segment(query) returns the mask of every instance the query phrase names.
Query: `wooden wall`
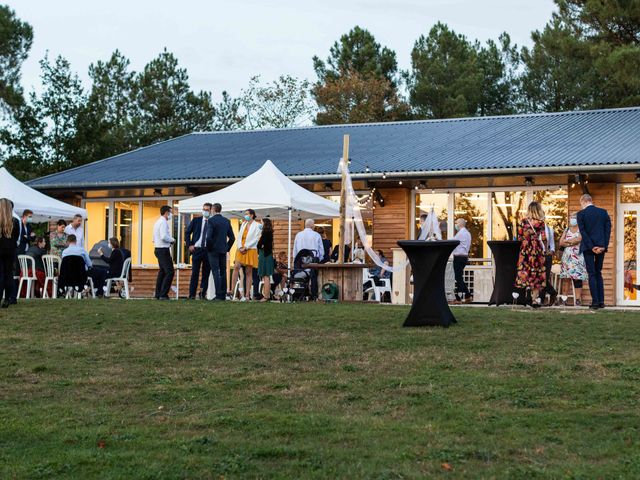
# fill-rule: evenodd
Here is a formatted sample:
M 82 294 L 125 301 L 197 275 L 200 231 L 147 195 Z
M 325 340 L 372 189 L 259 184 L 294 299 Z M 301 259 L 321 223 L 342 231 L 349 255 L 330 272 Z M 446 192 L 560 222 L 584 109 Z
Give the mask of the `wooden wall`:
M 397 188 L 395 189 L 380 189 L 379 192 L 382 196 L 384 200 L 384 208 L 377 205 L 373 213 L 373 249 L 382 249 L 386 257 L 390 260 L 392 259 L 392 248 L 397 248 L 397 240 L 409 239 L 410 211 L 410 189 Z
M 154 267 L 144 268 L 140 268 L 132 267 L 132 279 L 130 284 L 131 292 L 131 296 L 135 298 L 152 298 L 154 295 L 158 268 Z M 191 269 L 186 270 L 182 270 L 180 274 L 180 295 L 186 297 L 188 294 L 188 286 L 191 273 Z M 177 271 L 172 284 L 176 287 L 178 278 Z M 175 292 L 170 292 L 169 297 L 175 298 Z
M 616 183 L 589 183 L 587 186 L 590 193 L 596 206 L 606 209 L 609 213 L 612 224 L 612 233 L 608 251 L 605 257 L 603 269 L 603 276 L 605 288 L 605 303 L 608 305 L 616 305 L 616 243 L 615 239 L 617 214 L 616 209 Z M 580 211 L 580 198 L 583 193 L 581 185 L 573 188 L 569 188 L 569 213 Z M 588 284 L 586 281 L 583 290 L 583 304 L 590 305 L 591 299 Z

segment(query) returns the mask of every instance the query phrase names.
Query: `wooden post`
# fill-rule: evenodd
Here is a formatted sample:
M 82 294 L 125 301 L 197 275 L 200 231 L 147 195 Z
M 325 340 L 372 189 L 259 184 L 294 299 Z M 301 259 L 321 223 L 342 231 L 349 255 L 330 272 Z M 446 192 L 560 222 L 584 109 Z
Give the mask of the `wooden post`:
M 340 210 L 339 237 L 339 244 L 338 259 L 337 263 L 341 264 L 344 263 L 345 238 L 346 216 L 346 170 L 344 167 L 341 172 Z M 348 166 L 349 152 L 349 135 L 345 134 L 343 137 L 343 153 L 342 158 L 343 166 Z

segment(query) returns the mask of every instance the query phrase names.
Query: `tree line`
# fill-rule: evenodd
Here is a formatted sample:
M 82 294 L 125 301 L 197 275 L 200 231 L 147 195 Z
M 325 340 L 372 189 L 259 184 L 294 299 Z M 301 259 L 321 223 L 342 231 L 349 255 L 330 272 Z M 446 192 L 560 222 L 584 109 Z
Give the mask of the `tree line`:
M 282 128 L 314 123 L 319 125 L 495 115 L 631 106 L 640 104 L 640 2 L 616 0 L 555 0 L 557 9 L 542 30 L 532 32 L 532 47 L 515 46 L 506 31 L 496 40 L 474 41 L 439 22 L 417 39 L 412 49 L 410 69 L 401 70 L 393 50 L 378 43 L 372 33 L 357 25 L 333 44 L 325 58 L 313 56 L 315 82 L 284 75 L 269 83 L 255 75 L 236 98 L 223 91 L 221 101 L 214 103 L 211 92 L 192 90 L 186 69 L 180 66 L 177 57 L 165 49 L 139 72 L 133 71 L 126 56 L 116 50 L 109 59 L 96 61 L 88 67 L 90 86 L 85 88 L 65 57 L 41 59 L 42 92 L 25 92 L 20 83 L 20 68 L 32 45 L 33 28 L 18 18 L 9 7 L 0 5 L 0 161 L 20 178 L 30 178 L 59 171 L 195 131 L 216 131 L 263 128 Z

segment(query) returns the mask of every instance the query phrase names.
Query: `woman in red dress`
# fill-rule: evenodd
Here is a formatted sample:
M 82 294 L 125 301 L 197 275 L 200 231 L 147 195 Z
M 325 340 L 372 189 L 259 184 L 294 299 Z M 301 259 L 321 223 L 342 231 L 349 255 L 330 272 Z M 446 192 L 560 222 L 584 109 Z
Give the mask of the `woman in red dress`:
M 517 267 L 516 288 L 530 291 L 532 306 L 536 308 L 540 306 L 539 291 L 546 286 L 545 252 L 547 240 L 546 236 L 544 218 L 544 211 L 538 202 L 533 202 L 529 205 L 526 216 L 520 222 L 518 226 L 518 239 L 521 243 Z

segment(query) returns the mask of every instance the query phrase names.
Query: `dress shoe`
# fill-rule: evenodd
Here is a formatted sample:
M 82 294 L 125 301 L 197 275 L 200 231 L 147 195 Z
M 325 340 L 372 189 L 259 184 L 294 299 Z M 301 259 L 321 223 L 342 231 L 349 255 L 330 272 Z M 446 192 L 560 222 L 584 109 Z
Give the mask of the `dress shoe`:
M 186 299 L 191 300 L 196 300 L 196 297 L 194 296 L 190 296 Z
M 590 306 L 589 304 L 589 309 L 592 310 L 597 310 L 601 308 L 600 305 L 601 304 L 591 304 Z
M 10 306 L 10 302 L 6 300 L 4 300 L 1 305 L 1 308 L 8 308 Z

